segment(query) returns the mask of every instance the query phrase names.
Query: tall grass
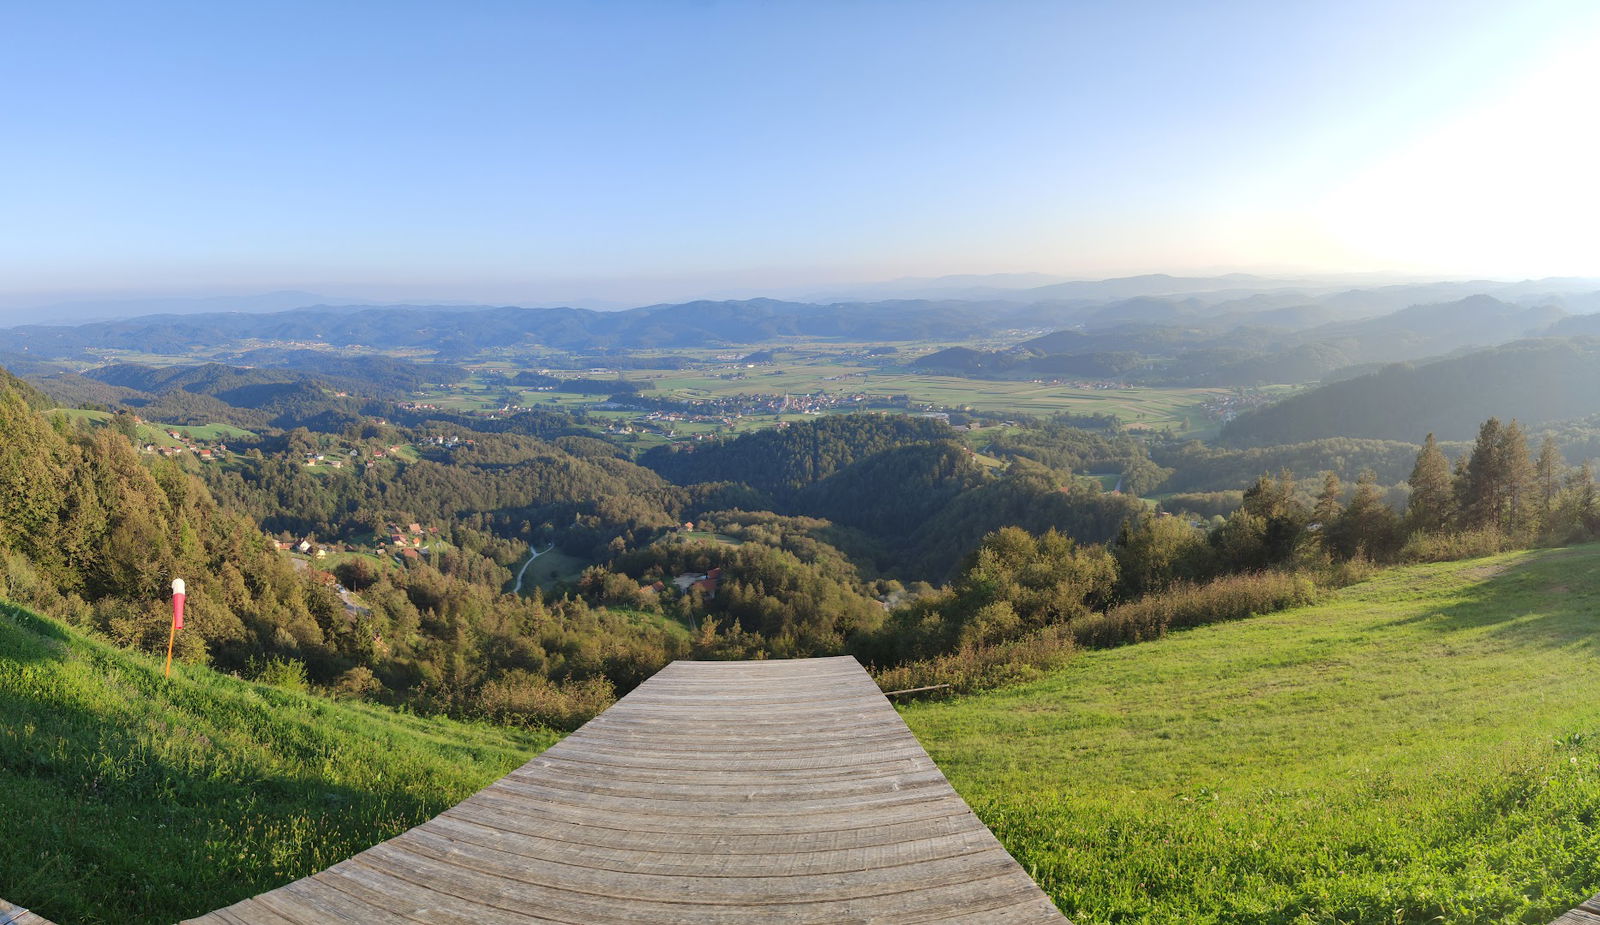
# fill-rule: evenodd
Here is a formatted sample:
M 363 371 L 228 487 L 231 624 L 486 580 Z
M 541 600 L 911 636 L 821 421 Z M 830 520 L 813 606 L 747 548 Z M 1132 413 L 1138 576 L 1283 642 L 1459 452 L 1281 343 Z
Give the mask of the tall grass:
M 1047 626 L 1019 639 L 988 646 L 968 646 L 950 654 L 881 669 L 874 674 L 881 689 L 889 692 L 944 684 L 950 694 L 987 690 L 1032 680 L 1064 665 L 1078 649 L 1106 648 L 1160 638 L 1173 630 L 1238 619 L 1311 603 L 1318 598 L 1317 584 L 1305 574 L 1264 572 L 1224 577 L 1205 584 L 1180 583 L 1166 590 L 1066 623 Z
M 877 672 L 875 678 L 881 689 L 889 692 L 943 685 L 948 693 L 966 693 L 1034 680 L 1065 664 L 1075 650 L 1071 630 L 1065 624 L 1045 628 L 1020 639 L 991 646 L 965 647 L 952 653 L 891 667 Z
M 1277 572 L 1262 572 L 1228 576 L 1203 584 L 1179 583 L 1166 590 L 1082 619 L 1071 624 L 1072 636 L 1079 645 L 1088 648 L 1102 648 L 1160 638 L 1173 629 L 1190 628 L 1272 612 L 1313 602 L 1317 595 L 1316 585 L 1305 575 Z

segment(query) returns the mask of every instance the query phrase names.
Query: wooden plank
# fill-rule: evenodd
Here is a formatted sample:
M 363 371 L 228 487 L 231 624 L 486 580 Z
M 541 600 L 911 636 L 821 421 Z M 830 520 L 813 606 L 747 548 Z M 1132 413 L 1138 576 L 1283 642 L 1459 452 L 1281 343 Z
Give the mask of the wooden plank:
M 858 662 L 843 657 L 794 661 L 676 662 L 546 752 L 431 821 L 324 871 L 204 918 L 208 925 L 308 925 L 312 922 L 405 922 L 433 925 L 763 925 L 767 923 L 1063 923 L 1064 918 L 962 801 Z
M 53 925 L 53 923 L 31 910 L 0 899 L 0 925 Z

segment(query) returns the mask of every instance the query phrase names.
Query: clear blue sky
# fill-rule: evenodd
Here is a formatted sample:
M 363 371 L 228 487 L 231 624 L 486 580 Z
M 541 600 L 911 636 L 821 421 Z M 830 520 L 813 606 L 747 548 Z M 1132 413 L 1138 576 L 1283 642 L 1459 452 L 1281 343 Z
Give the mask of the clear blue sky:
M 540 302 L 591 294 L 616 297 L 949 273 L 1031 270 L 1085 276 L 1154 270 L 1254 269 L 1393 270 L 1486 275 L 1595 274 L 1598 262 L 1595 112 L 1600 112 L 1600 7 L 1592 2 L 1075 3 L 359 2 L 28 3 L 0 2 L 0 299 L 137 291 L 205 292 L 300 287 L 377 295 Z

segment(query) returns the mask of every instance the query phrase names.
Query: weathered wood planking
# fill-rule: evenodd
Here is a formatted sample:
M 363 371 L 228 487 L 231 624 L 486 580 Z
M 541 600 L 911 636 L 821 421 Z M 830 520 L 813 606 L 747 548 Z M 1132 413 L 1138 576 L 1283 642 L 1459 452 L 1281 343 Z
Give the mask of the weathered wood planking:
M 318 874 L 190 921 L 207 925 L 308 925 L 335 922 L 411 922 L 432 925 L 672 925 L 676 923 L 1065 923 L 1065 919 L 957 795 L 860 665 L 848 657 L 760 662 L 675 662 L 572 735 L 491 786 L 428 822 Z
M 29 910 L 0 899 L 0 925 L 54 925 L 50 921 Z
M 1600 925 L 1600 894 L 1586 901 L 1573 910 L 1554 921 L 1550 925 Z

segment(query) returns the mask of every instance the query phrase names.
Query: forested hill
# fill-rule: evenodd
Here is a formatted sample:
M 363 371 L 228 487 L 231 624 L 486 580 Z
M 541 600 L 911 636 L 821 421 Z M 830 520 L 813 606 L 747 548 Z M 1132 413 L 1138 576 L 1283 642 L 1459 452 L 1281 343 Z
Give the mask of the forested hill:
M 293 351 L 259 350 L 245 356 L 252 368 L 214 363 L 160 367 L 137 364 L 115 364 L 91 370 L 84 375 L 111 385 L 157 394 L 179 389 L 196 394 L 210 395 L 227 400 L 231 393 L 264 387 L 291 385 L 325 386 L 371 397 L 396 398 L 416 390 L 429 382 L 454 381 L 466 374 L 460 367 L 421 364 L 384 357 L 346 357 L 308 350 Z M 228 402 L 245 407 L 255 407 L 246 391 L 242 396 L 247 400 Z
M 1451 302 L 1417 305 L 1381 316 L 1316 324 L 1317 306 L 1249 314 L 1156 313 L 1144 298 L 1138 305 L 1123 305 L 1131 315 L 1113 325 L 1107 308 L 1097 313 L 1105 322 L 1045 334 L 1000 351 L 953 347 L 917 359 L 913 365 L 926 371 L 986 378 L 1078 377 L 1115 379 L 1146 384 L 1234 386 L 1311 381 L 1355 367 L 1436 357 L 1467 348 L 1487 347 L 1542 334 L 1569 317 L 1556 305 L 1520 306 L 1483 294 Z
M 1600 412 L 1600 339 L 1587 337 L 1558 340 L 1530 340 L 1421 365 L 1395 365 L 1370 374 L 1320 387 L 1238 417 L 1223 428 L 1222 442 L 1236 446 L 1270 446 L 1334 437 L 1414 440 L 1418 433 L 1434 432 L 1442 440 L 1470 440 L 1484 417 L 1516 418 L 1530 425 L 1582 417 Z
M 829 416 L 797 425 L 758 431 L 733 440 L 698 447 L 670 445 L 654 448 L 643 456 L 644 464 L 682 485 L 700 482 L 739 482 L 766 493 L 786 496 L 806 487 L 863 458 L 900 446 L 952 438 L 950 427 L 938 419 L 873 415 Z
M 956 442 L 949 426 L 935 419 L 860 414 L 825 417 L 698 447 L 657 447 L 646 454 L 641 461 L 678 484 L 731 483 L 755 492 L 748 503 L 768 503 L 778 512 L 826 517 L 868 542 L 855 551 L 885 572 L 911 578 L 944 578 L 988 533 L 1005 526 L 1020 526 L 1038 533 L 1055 528 L 1087 542 L 1110 541 L 1124 520 L 1144 510 L 1142 503 L 1130 496 L 1105 492 L 1069 474 L 1074 465 L 1091 462 L 1122 465 L 1132 475 L 1154 467 L 1142 449 L 1119 437 L 1081 432 L 1083 446 L 1064 447 L 1058 439 L 1037 447 L 1024 441 L 997 443 L 996 449 L 1013 460 L 1002 475 L 979 466 L 971 449 Z

